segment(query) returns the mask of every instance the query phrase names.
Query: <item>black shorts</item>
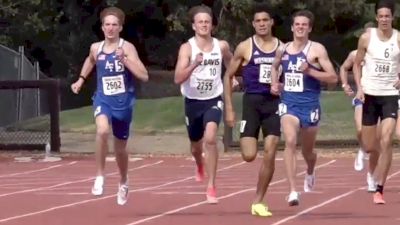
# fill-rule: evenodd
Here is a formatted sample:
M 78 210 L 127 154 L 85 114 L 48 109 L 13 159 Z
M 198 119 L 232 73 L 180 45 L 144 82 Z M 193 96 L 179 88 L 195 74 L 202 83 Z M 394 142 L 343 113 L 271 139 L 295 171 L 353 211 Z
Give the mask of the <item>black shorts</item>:
M 263 133 L 263 137 L 270 135 L 280 136 L 280 117 L 278 113 L 278 108 L 280 101 L 279 97 L 274 95 L 266 94 L 254 94 L 246 93 L 243 95 L 242 116 L 242 120 L 240 126 L 240 137 L 253 137 L 258 139 L 260 127 L 261 127 Z
M 207 122 L 214 122 L 219 125 L 222 115 L 223 106 L 223 102 L 221 96 L 216 98 L 207 100 L 203 100 L 191 99 L 185 98 L 185 120 L 188 134 L 189 138 L 192 142 L 196 142 L 202 139 L 205 129 Z
M 377 125 L 379 118 L 381 121 L 387 118 L 392 118 L 397 119 L 397 115 L 399 107 L 398 102 L 399 95 L 391 96 L 373 96 L 365 94 L 365 100 L 363 106 L 362 121 L 362 125 L 368 126 Z

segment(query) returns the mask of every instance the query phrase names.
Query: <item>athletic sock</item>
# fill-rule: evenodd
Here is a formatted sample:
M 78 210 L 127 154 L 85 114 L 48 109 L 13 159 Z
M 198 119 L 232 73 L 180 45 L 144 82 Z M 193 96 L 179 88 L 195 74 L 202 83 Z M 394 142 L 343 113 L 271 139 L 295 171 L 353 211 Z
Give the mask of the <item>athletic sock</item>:
M 378 193 L 383 194 L 383 192 L 384 186 L 382 185 L 377 185 L 376 192 L 380 192 Z

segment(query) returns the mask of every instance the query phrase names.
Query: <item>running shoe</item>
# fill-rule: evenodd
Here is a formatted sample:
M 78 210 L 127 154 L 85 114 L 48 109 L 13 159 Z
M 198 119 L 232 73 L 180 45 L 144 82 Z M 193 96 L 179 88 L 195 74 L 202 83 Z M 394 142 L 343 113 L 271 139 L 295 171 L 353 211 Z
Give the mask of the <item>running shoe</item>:
M 129 188 L 127 184 L 119 184 L 119 187 L 117 195 L 117 201 L 118 205 L 122 205 L 126 204 L 126 203 L 128 199 L 129 192 Z
M 261 203 L 255 203 L 257 204 L 252 204 L 251 209 L 251 214 L 255 216 L 266 217 L 272 216 L 272 214 L 268 209 L 268 208 L 265 204 Z
M 373 202 L 376 204 L 385 204 L 385 202 L 383 198 L 383 194 L 379 193 L 381 192 L 377 192 L 373 194 Z
M 354 165 L 354 169 L 357 171 L 362 171 L 364 168 L 364 159 L 366 154 L 364 152 L 361 148 L 358 151 L 358 152 L 355 158 Z
M 217 204 L 218 202 L 218 200 L 216 196 L 216 188 L 214 187 L 209 187 L 207 190 L 206 196 L 207 198 L 207 202 L 211 204 Z
M 94 182 L 94 184 L 91 191 L 94 196 L 99 196 L 103 194 L 104 177 L 102 176 L 97 176 Z
M 294 191 L 292 191 L 287 198 L 287 199 L 289 206 L 295 206 L 299 205 L 299 193 Z
M 304 191 L 307 192 L 311 192 L 314 186 L 315 182 L 315 172 L 314 172 L 310 175 L 306 173 L 304 180 Z

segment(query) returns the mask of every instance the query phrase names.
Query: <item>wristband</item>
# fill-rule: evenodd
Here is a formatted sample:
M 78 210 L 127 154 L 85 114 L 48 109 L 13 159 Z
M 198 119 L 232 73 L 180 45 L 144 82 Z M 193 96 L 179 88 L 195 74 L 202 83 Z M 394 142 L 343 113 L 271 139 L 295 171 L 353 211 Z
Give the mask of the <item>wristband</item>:
M 79 78 L 82 78 L 84 81 L 85 83 L 87 79 L 85 79 L 87 78 L 82 75 L 80 75 Z

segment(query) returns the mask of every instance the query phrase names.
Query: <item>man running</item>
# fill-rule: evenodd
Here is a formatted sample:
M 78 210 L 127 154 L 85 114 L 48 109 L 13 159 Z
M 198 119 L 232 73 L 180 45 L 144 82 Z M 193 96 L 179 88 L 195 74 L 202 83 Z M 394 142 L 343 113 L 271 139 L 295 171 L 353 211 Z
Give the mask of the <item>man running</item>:
M 208 180 L 206 196 L 208 202 L 214 204 L 218 202 L 216 195 L 216 186 L 215 182 L 218 158 L 217 139 L 217 133 L 219 124 L 222 116 L 223 104 L 221 96 L 223 92 L 222 73 L 222 62 L 227 67 L 232 57 L 232 53 L 230 52 L 229 45 L 226 41 L 216 39 L 211 36 L 212 28 L 212 12 L 210 8 L 206 6 L 194 6 L 189 12 L 192 23 L 192 27 L 195 33 L 194 37 L 190 38 L 187 42 L 181 45 L 175 70 L 175 83 L 181 85 L 181 90 L 182 94 L 185 98 L 185 119 L 188 133 L 191 145 L 191 151 L 197 165 L 196 174 L 196 180 L 202 181 L 204 177 L 204 170 L 202 153 L 204 148 L 205 158 L 205 164 L 208 176 Z
M 306 175 L 304 181 L 304 191 L 309 192 L 313 189 L 315 182 L 315 166 L 317 158 L 314 148 L 316 138 L 321 114 L 320 100 L 321 82 L 332 83 L 337 83 L 338 77 L 336 73 L 325 48 L 322 44 L 309 40 L 309 33 L 311 32 L 314 20 L 314 16 L 309 10 L 301 10 L 292 15 L 292 23 L 293 41 L 286 44 L 278 51 L 272 66 L 272 82 L 271 91 L 275 94 L 281 94 L 281 102 L 279 106 L 279 113 L 281 116 L 281 123 L 285 141 L 285 145 L 284 156 L 290 192 L 288 198 L 288 205 L 293 206 L 299 204 L 299 192 L 297 192 L 295 179 L 296 173 L 296 148 L 299 132 L 302 146 L 302 153 L 307 165 Z M 280 64 L 282 66 L 283 74 L 283 88 L 278 79 L 278 73 Z
M 395 129 L 398 110 L 399 86 L 400 86 L 398 74 L 400 55 L 400 37 L 397 30 L 392 27 L 392 23 L 394 18 L 394 3 L 391 1 L 379 1 L 375 7 L 376 19 L 378 24 L 377 28 L 372 28 L 359 38 L 357 52 L 353 68 L 355 80 L 357 85 L 357 91 L 356 98 L 360 99 L 363 103 L 362 126 L 362 140 L 364 149 L 368 153 L 380 150 L 380 155 L 375 174 L 377 185 L 376 191 L 373 196 L 373 202 L 376 204 L 384 204 L 383 193 L 384 186 L 391 166 L 393 150 L 392 149 L 392 137 Z M 377 129 L 377 125 L 379 120 L 381 129 Z M 361 65 L 364 60 L 363 66 L 363 70 Z
M 70 86 L 74 93 L 78 94 L 94 67 L 96 65 L 97 79 L 97 89 L 93 97 L 94 114 L 96 126 L 96 161 L 97 175 L 92 190 L 93 195 L 98 196 L 103 194 L 104 186 L 104 177 L 105 161 L 108 150 L 108 139 L 111 128 L 114 136 L 114 150 L 121 178 L 120 179 L 117 197 L 117 203 L 122 206 L 127 202 L 129 190 L 128 173 L 128 153 L 126 149 L 129 133 L 135 99 L 133 76 L 142 81 L 148 81 L 148 72 L 139 58 L 136 50 L 133 44 L 120 38 L 120 33 L 123 27 L 125 16 L 124 12 L 120 9 L 115 7 L 104 8 L 100 15 L 102 26 L 101 26 L 105 39 L 100 42 L 93 43 L 90 48 L 89 54 L 84 63 L 78 80 Z

